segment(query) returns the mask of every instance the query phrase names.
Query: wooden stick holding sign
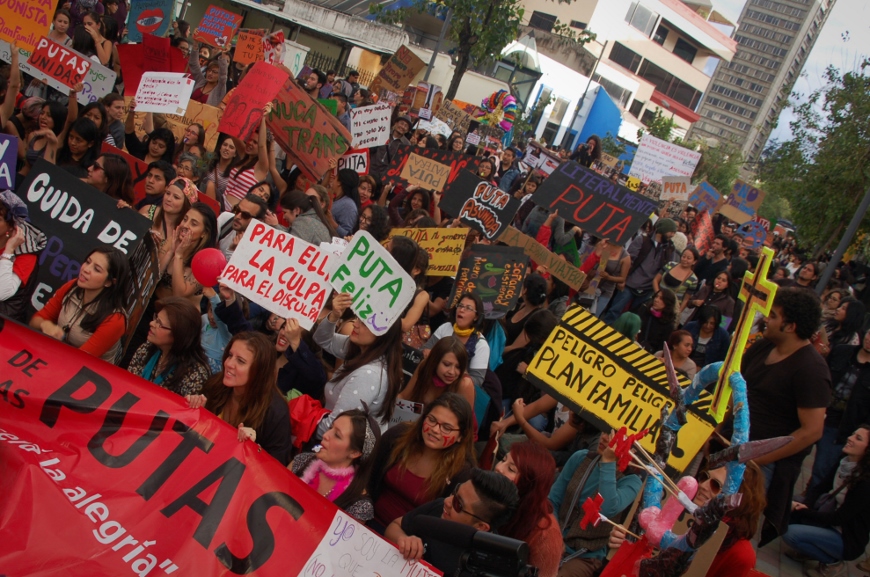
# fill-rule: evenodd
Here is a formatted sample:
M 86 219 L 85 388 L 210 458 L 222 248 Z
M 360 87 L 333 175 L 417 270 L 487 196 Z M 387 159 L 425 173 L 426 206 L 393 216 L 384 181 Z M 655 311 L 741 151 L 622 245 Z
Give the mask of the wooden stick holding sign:
M 755 274 L 747 271 L 740 289 L 739 298 L 745 303 L 734 332 L 732 341 L 718 379 L 710 412 L 717 422 L 721 423 L 724 418 L 731 393 L 729 378 L 732 373 L 739 371 L 744 350 L 752 328 L 752 322 L 757 312 L 766 316 L 770 314 L 777 288 L 776 284 L 768 280 L 769 269 L 774 256 L 772 249 L 764 246 Z

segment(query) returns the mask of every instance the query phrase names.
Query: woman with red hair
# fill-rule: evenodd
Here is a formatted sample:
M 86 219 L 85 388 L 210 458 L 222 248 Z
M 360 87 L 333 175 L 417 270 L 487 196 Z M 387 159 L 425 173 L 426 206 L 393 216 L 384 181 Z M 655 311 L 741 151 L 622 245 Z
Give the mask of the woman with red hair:
M 520 496 L 520 504 L 512 519 L 499 530 L 502 535 L 515 539 L 525 541 L 529 546 L 529 564 L 538 568 L 538 577 L 556 577 L 564 546 L 558 522 L 553 513 L 553 507 L 547 496 L 554 482 L 556 463 L 548 450 L 536 443 L 528 441 L 513 444 L 505 458 L 496 465 L 495 470 L 516 484 Z

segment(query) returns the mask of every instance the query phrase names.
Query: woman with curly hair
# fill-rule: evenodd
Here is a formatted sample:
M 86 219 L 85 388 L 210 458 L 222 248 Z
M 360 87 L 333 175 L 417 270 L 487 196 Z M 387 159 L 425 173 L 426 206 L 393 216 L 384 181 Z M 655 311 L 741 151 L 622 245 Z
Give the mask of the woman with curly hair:
M 383 207 L 376 204 L 371 204 L 362 210 L 359 219 L 357 230 L 364 230 L 368 232 L 380 243 L 388 238 L 392 228 L 387 210 Z

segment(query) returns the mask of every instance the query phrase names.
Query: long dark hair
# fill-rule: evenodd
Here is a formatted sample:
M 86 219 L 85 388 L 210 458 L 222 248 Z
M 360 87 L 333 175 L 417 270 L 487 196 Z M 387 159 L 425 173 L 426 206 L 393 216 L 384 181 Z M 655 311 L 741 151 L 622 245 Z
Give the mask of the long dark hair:
M 95 253 L 103 254 L 108 262 L 108 278 L 113 284 L 109 287 L 104 287 L 89 306 L 95 305 L 95 311 L 83 315 L 80 325 L 83 330 L 92 333 L 96 331 L 106 318 L 115 313 L 124 311 L 124 298 L 130 278 L 129 264 L 126 256 L 119 250 L 113 247 L 99 247 L 92 250 L 84 260 L 86 261 Z M 84 290 L 75 283 L 73 287 L 64 298 L 64 305 L 74 296 L 78 298 L 84 306 Z M 126 315 L 124 317 L 126 324 Z
M 556 463 L 550 452 L 541 445 L 531 441 L 512 444 L 509 452 L 517 468 L 516 484 L 520 498 L 519 506 L 512 517 L 500 530 L 500 534 L 518 540 L 525 541 L 534 533 L 549 526 L 550 522 L 549 516 L 553 511 L 553 507 L 547 497 L 555 478 Z M 540 525 L 542 519 L 547 520 L 545 527 Z
M 76 26 L 72 31 L 72 41 L 71 48 L 89 57 L 96 56 L 96 44 L 92 36 L 87 31 L 82 24 Z
M 661 287 L 658 292 L 651 297 L 649 304 L 649 309 L 652 309 L 654 299 L 657 293 L 660 295 L 664 304 L 664 308 L 662 312 L 661 318 L 663 322 L 674 324 L 673 323 L 676 317 L 676 309 L 677 301 L 675 293 L 667 287 Z
M 312 196 L 307 195 L 303 192 L 297 189 L 286 191 L 281 197 L 280 202 L 281 208 L 289 210 L 300 209 L 302 214 L 310 210 L 314 210 L 318 218 L 324 225 L 333 237 L 338 236 L 336 231 L 329 220 L 325 215 L 318 199 Z
M 860 331 L 865 319 L 866 308 L 864 304 L 851 297 L 842 300 L 840 307 L 846 306 L 846 314 L 844 319 L 830 336 L 830 343 L 831 347 L 840 344 L 849 344 L 855 334 Z
M 850 490 L 861 482 L 870 480 L 870 445 L 868 447 L 858 461 L 857 465 L 846 481 Z M 870 424 L 860 424 L 855 430 L 862 429 L 866 431 L 870 434 Z
M 367 231 L 380 243 L 388 238 L 392 227 L 387 210 L 382 206 L 375 204 L 371 204 L 360 211 L 360 216 L 366 210 L 370 210 L 371 214 L 371 220 L 368 226 Z
M 465 299 L 474 300 L 477 317 L 472 326 L 477 331 L 481 330 L 485 321 L 483 303 L 481 297 L 474 292 L 470 291 L 467 291 L 460 296 L 456 301 L 457 306 Z M 455 324 L 456 320 L 456 305 L 450 308 L 449 316 L 450 322 Z
M 134 200 L 134 194 L 132 180 L 132 175 L 128 164 L 121 156 L 114 154 L 103 154 L 97 159 L 102 158 L 103 171 L 107 181 L 107 186 L 105 194 L 115 199 L 123 200 L 129 204 L 132 204 Z
M 359 175 L 353 170 L 344 168 L 338 171 L 337 178 L 337 182 L 341 187 L 343 196 L 350 198 L 356 206 L 359 213 L 360 207 L 360 201 L 357 187 L 359 183 Z
M 228 140 L 232 143 L 235 149 L 235 141 L 230 137 L 224 133 L 220 133 L 213 154 L 212 158 L 208 166 L 208 173 L 213 171 L 217 174 L 218 167 L 221 160 L 220 151 L 224 143 Z M 236 154 L 229 162 L 222 176 L 225 177 L 229 177 L 230 171 L 233 167 L 235 160 L 239 155 L 239 151 L 236 149 Z M 215 185 L 217 185 L 217 180 L 215 177 Z
M 456 356 L 461 373 L 453 383 L 448 383 L 443 392 L 458 393 L 459 386 L 467 371 L 468 365 L 468 354 L 463 343 L 455 335 L 450 335 L 441 339 L 434 345 L 429 354 L 419 367 L 416 384 L 412 394 L 407 400 L 418 403 L 423 403 L 427 392 L 435 386 L 433 378 L 436 374 L 437 367 L 446 354 L 452 353 Z
M 354 409 L 341 413 L 336 419 L 347 416 L 351 421 L 353 433 L 350 439 L 349 449 L 360 452 L 360 456 L 353 460 L 351 465 L 355 470 L 354 476 L 351 482 L 344 491 L 332 502 L 339 508 L 346 509 L 365 495 L 367 488 L 374 460 L 370 454 L 367 458 L 363 453 L 367 421 L 373 433 L 379 440 L 380 429 L 367 412 L 359 409 Z
M 403 206 L 406 216 L 412 212 L 412 201 L 415 195 L 420 195 L 422 199 L 422 205 L 421 209 L 426 211 L 426 216 L 430 215 L 429 211 L 430 207 L 430 195 L 426 190 L 420 189 L 416 189 L 408 194 L 404 201 Z
M 92 120 L 85 118 L 79 118 L 73 124 L 67 134 L 66 139 L 58 153 L 57 158 L 57 166 L 72 165 L 76 165 L 86 168 L 90 166 L 99 155 L 100 143 L 99 130 L 96 125 Z M 90 144 L 82 157 L 78 162 L 74 160 L 68 146 L 68 140 L 73 131 Z
M 65 127 L 67 115 L 67 108 L 58 102 L 54 101 L 49 101 L 44 104 L 43 109 L 48 108 L 49 115 L 52 118 L 53 124 L 52 132 L 58 137 Z
M 147 134 L 143 142 L 146 149 L 152 140 L 162 140 L 166 145 L 166 150 L 160 159 L 172 164 L 175 156 L 175 148 L 176 146 L 174 134 L 167 128 L 158 128 Z
M 206 235 L 186 257 L 183 265 L 190 266 L 194 255 L 201 250 L 205 248 L 215 248 L 217 240 L 217 218 L 212 208 L 208 205 L 202 202 L 196 202 L 191 204 L 190 208 L 187 212 L 191 210 L 196 210 L 203 218 L 203 224 L 205 229 Z
M 177 390 L 185 377 L 198 366 L 208 367 L 208 361 L 201 344 L 202 318 L 199 309 L 186 298 L 180 297 L 168 297 L 155 302 L 155 311 L 165 310 L 171 322 L 173 343 L 168 353 L 166 364 L 167 370 L 174 370 L 172 377 L 164 382 L 167 389 Z M 149 346 L 156 348 L 153 344 Z
M 107 111 L 104 105 L 97 101 L 95 101 L 88 104 L 80 110 L 78 116 L 84 118 L 87 113 L 95 109 L 100 114 L 101 118 L 100 126 L 97 127 L 100 135 L 100 142 L 104 141 L 108 133 L 108 124 L 109 124 Z

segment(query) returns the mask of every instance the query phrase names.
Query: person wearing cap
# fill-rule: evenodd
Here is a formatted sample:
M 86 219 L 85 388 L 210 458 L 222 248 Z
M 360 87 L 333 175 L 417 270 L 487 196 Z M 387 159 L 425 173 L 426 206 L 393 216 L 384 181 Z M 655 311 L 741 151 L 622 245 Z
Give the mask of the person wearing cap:
M 625 309 L 635 309 L 644 303 L 653 295 L 653 281 L 665 264 L 673 261 L 674 249 L 671 240 L 677 231 L 677 225 L 674 220 L 667 218 L 661 218 L 656 222 L 653 235 L 642 235 L 634 239 L 628 249 L 631 263 L 624 288 L 614 295 L 609 305 L 609 309 L 601 320 L 608 324 L 612 324 Z
M 371 161 L 370 173 L 378 179 L 382 180 L 392 159 L 397 154 L 399 145 L 410 145 L 410 141 L 405 136 L 410 130 L 413 125 L 413 121 L 408 116 L 404 115 L 398 117 L 392 127 L 390 138 L 387 144 L 370 149 Z

